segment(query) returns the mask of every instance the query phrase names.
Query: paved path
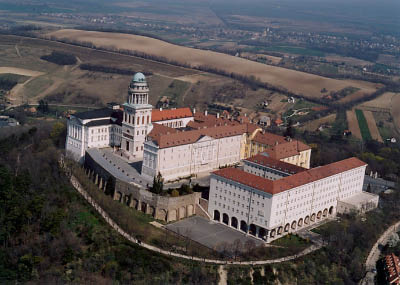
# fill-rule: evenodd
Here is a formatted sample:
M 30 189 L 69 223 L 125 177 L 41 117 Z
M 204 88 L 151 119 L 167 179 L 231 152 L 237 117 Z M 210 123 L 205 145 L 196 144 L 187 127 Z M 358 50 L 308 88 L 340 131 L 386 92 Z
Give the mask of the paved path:
M 380 237 L 373 246 L 366 260 L 365 266 L 367 271 L 365 276 L 360 282 L 360 284 L 374 284 L 374 281 L 376 273 L 372 272 L 372 270 L 376 269 L 376 264 L 379 258 L 381 251 L 379 247 L 379 245 L 385 245 L 390 237 L 393 233 L 399 230 L 400 225 L 400 221 L 399 221 L 387 229 Z
M 308 254 L 322 247 L 320 244 L 314 244 L 307 248 L 299 254 L 275 259 L 268 260 L 254 261 L 246 261 L 242 262 L 238 261 L 225 261 L 221 260 L 200 258 L 181 254 L 161 249 L 143 242 L 133 237 L 126 232 L 121 228 L 114 221 L 90 196 L 84 189 L 77 179 L 72 175 L 70 181 L 74 187 L 88 202 L 105 220 L 109 225 L 121 235 L 128 240 L 140 246 L 155 252 L 169 256 L 179 257 L 180 258 L 202 262 L 214 264 L 221 264 L 244 265 L 260 265 L 278 263 L 289 261 Z

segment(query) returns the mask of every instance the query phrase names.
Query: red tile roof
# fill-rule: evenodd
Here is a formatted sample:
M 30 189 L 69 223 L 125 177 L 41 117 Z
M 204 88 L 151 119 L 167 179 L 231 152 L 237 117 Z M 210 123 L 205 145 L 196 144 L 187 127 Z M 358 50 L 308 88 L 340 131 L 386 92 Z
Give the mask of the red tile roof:
M 390 254 L 385 256 L 385 261 L 384 259 L 385 264 L 385 268 L 387 272 L 389 284 L 400 284 L 400 280 L 399 276 L 400 272 L 400 261 L 398 257 L 393 253 Z
M 254 163 L 267 167 L 282 171 L 286 173 L 291 174 L 299 173 L 300 172 L 305 171 L 308 169 L 302 167 L 291 164 L 269 157 L 264 154 L 259 154 L 244 160 Z
M 246 124 L 229 126 L 219 126 L 187 131 L 177 131 L 174 133 L 171 132 L 167 133 L 163 132 L 156 136 L 151 134 L 149 135 L 157 145 L 161 148 L 166 148 L 181 145 L 189 144 L 193 143 L 197 141 L 204 136 L 208 136 L 217 139 L 225 137 L 235 136 L 244 134 L 248 131 L 250 127 Z
M 161 124 L 153 123 L 153 128 L 149 134 L 147 135 L 152 139 L 156 139 L 160 136 L 162 135 L 166 135 L 179 132 L 177 129 L 165 126 Z
M 272 147 L 265 150 L 268 154 L 271 157 L 278 160 L 297 155 L 302 151 L 307 150 L 312 148 L 299 141 L 295 140 L 293 141 L 292 141 L 276 145 Z
M 259 132 L 254 136 L 253 141 L 257 142 L 257 143 L 269 146 L 273 146 L 280 143 L 284 143 L 288 141 L 282 136 L 267 132 L 263 133 L 264 132 Z
M 347 159 L 304 171 L 273 181 L 244 171 L 236 168 L 226 168 L 213 172 L 214 174 L 240 183 L 271 194 L 277 194 L 287 190 L 301 186 L 331 176 L 356 168 L 367 165 L 365 163 L 357 158 L 353 157 L 348 159 Z
M 169 109 L 165 110 L 153 109 L 152 112 L 152 122 L 156 122 L 160 121 L 176 119 L 189 117 L 193 117 L 193 114 L 190 108 L 179 108 L 177 109 Z
M 263 133 L 259 132 L 261 133 L 257 133 L 253 139 L 253 141 L 268 147 L 265 151 L 273 158 L 278 160 L 296 155 L 303 151 L 311 149 L 312 148 L 298 140 L 288 139 L 282 136 L 281 136 L 267 132 Z

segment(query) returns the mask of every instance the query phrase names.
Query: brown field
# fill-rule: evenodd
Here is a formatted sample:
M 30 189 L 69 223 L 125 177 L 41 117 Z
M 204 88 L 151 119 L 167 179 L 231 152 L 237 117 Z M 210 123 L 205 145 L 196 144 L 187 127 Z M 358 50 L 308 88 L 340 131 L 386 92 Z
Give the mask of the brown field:
M 272 55 L 257 54 L 257 56 L 259 56 L 261 58 L 265 58 L 269 60 L 274 64 L 279 64 L 282 60 L 282 58 L 281 57 L 271 56 Z
M 29 75 L 35 75 L 22 84 L 18 84 L 12 91 L 10 101 L 14 104 L 19 104 L 23 102 L 36 103 L 39 99 L 44 98 L 51 103 L 99 106 L 111 101 L 122 102 L 126 99 L 127 89 L 131 76 L 117 74 L 85 71 L 80 69 L 78 65 L 72 66 L 59 66 L 40 59 L 41 55 L 48 54 L 53 50 L 60 51 L 66 51 L 75 55 L 79 62 L 154 73 L 146 78 L 150 87 L 150 103 L 154 105 L 173 81 L 178 80 L 190 83 L 190 87 L 182 94 L 177 94 L 181 98 L 178 103 L 204 110 L 209 103 L 215 102 L 215 93 L 223 87 L 238 84 L 233 79 L 213 74 L 129 56 L 116 53 L 99 51 L 91 49 L 38 39 L 30 39 L 13 36 L 0 36 L 0 71 Z M 248 88 L 241 103 L 244 106 L 249 106 L 248 101 L 255 105 L 262 100 L 269 91 L 261 89 L 253 91 Z M 20 56 L 15 49 L 17 44 Z
M 297 94 L 301 94 L 306 97 L 318 98 L 322 96 L 321 89 L 325 88 L 329 91 L 339 91 L 346 87 L 352 86 L 360 89 L 353 97 L 355 98 L 375 91 L 375 84 L 361 81 L 339 80 L 323 77 L 306 73 L 263 64 L 232 56 L 215 52 L 179 46 L 155 39 L 141 36 L 116 33 L 112 33 L 85 31 L 70 29 L 65 29 L 52 32 L 47 34 L 48 37 L 52 36 L 60 39 L 65 38 L 76 41 L 87 42 L 92 42 L 95 46 L 115 50 L 122 49 L 138 51 L 153 55 L 162 56 L 175 61 L 183 63 L 187 63 L 194 67 L 199 66 L 209 66 L 215 68 L 248 76 L 252 75 L 258 78 L 262 81 L 273 85 L 283 87 Z
M 396 93 L 391 92 L 387 92 L 376 98 L 373 100 L 365 102 L 359 105 L 360 108 L 367 107 L 387 109 L 391 109 L 393 105 L 392 99 L 396 96 Z
M 379 142 L 383 142 L 382 138 L 377 127 L 374 117 L 372 112 L 370 111 L 363 110 L 364 115 L 367 121 L 368 127 L 371 135 L 373 139 Z
M 359 139 L 363 139 L 362 138 L 358 122 L 356 115 L 354 111 L 355 110 L 349 110 L 346 112 L 348 124 L 349 125 L 349 129 L 352 133 L 352 135 Z
M 316 131 L 321 125 L 326 124 L 330 124 L 334 122 L 336 118 L 336 114 L 330 114 L 330 115 L 314 120 L 306 122 L 303 127 L 300 128 L 306 130 L 311 131 Z
M 346 103 L 347 103 L 364 97 L 374 92 L 383 86 L 382 84 L 372 83 L 366 83 L 363 88 L 349 95 L 344 97 L 337 102 Z M 357 84 L 362 84 L 367 82 L 355 80 L 347 80 L 350 86 L 356 87 Z
M 392 105 L 391 114 L 394 120 L 395 126 L 397 130 L 398 133 L 400 133 L 400 97 L 400 93 L 397 93 L 397 96 L 394 97 L 392 101 L 393 103 Z
M 340 63 L 344 62 L 351 65 L 364 66 L 371 65 L 374 63 L 367 61 L 351 57 L 346 57 L 333 54 L 330 54 L 325 56 L 325 59 L 332 62 L 336 62 Z

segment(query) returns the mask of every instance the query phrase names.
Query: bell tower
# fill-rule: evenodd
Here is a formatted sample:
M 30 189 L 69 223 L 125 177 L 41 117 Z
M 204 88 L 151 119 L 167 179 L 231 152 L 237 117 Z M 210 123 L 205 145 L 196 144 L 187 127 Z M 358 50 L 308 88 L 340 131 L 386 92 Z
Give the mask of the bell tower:
M 136 73 L 133 78 L 129 86 L 128 93 L 127 102 L 123 104 L 122 138 L 121 145 L 121 149 L 129 153 L 131 159 L 142 158 L 143 156 L 143 146 L 147 134 L 151 131 L 152 127 L 151 121 L 152 105 L 148 104 L 148 95 L 149 89 L 144 74 L 140 73 Z

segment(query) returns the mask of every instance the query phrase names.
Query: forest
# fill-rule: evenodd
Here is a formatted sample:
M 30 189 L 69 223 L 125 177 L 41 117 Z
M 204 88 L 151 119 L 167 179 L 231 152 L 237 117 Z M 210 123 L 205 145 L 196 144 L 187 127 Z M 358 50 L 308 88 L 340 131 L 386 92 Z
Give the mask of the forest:
M 58 162 L 60 153 L 64 144 L 65 130 L 65 123 L 58 121 L 37 121 L 33 124 L 16 129 L 0 130 L 0 216 L 0 283 L 30 282 L 49 284 L 64 283 L 109 283 L 113 282 L 124 283 L 147 284 L 151 282 L 166 283 L 190 283 L 194 284 L 215 283 L 218 278 L 215 267 L 178 260 L 156 254 L 129 243 L 112 230 L 102 219 L 79 195 L 71 186 L 67 177 L 60 168 Z

